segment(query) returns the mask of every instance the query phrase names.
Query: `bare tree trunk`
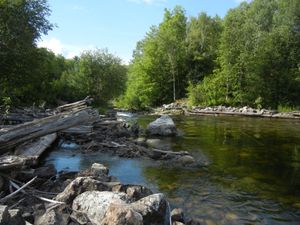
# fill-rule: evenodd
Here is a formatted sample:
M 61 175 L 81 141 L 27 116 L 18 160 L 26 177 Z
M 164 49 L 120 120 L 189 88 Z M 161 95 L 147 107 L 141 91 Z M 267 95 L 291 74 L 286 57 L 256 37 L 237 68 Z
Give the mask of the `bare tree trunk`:
M 173 71 L 173 100 L 175 103 L 176 99 L 176 84 L 175 75 Z

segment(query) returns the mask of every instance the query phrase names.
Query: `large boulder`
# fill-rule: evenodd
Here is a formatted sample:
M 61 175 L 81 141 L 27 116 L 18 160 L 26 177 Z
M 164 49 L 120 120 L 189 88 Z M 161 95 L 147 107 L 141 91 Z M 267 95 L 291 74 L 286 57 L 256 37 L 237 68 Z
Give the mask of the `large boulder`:
M 165 222 L 168 218 L 168 203 L 165 198 L 163 194 L 159 193 L 158 194 L 154 194 L 141 199 L 137 201 L 130 204 L 130 207 L 135 211 L 139 213 L 143 216 L 143 224 L 146 225 L 158 225 L 165 224 Z
M 112 203 L 111 203 L 108 208 L 104 217 L 100 225 L 143 225 L 143 218 L 141 214 L 136 212 L 127 205 L 123 205 Z
M 126 204 L 128 201 L 128 197 L 126 194 L 122 193 L 116 193 L 105 191 L 99 192 L 101 191 L 88 191 L 79 195 L 74 199 L 72 207 L 73 210 L 84 213 L 88 216 L 89 220 L 96 225 L 100 225 L 107 211 L 108 207 L 111 203 L 120 204 Z
M 173 136 L 177 135 L 177 130 L 175 124 L 170 116 L 166 115 L 164 115 L 149 124 L 146 131 L 148 135 L 169 136 Z

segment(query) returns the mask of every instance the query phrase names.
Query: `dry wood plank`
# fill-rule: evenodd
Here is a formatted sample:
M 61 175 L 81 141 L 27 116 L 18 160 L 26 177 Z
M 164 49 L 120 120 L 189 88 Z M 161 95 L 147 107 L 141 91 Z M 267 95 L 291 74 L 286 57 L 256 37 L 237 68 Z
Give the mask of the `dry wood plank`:
M 35 165 L 37 162 L 37 161 L 42 154 L 47 148 L 51 146 L 51 145 L 56 139 L 58 134 L 54 133 L 39 138 L 35 141 L 29 143 L 25 143 L 17 147 L 15 151 L 15 155 L 26 158 L 26 164 L 31 164 Z
M 6 152 L 17 145 L 29 140 L 36 138 L 75 126 L 92 122 L 96 121 L 99 117 L 98 112 L 94 110 L 88 108 L 83 110 L 72 112 L 67 112 L 61 113 L 48 117 L 34 120 L 34 121 L 18 125 L 8 130 L 4 133 L 0 134 L 0 153 Z
M 0 170 L 4 170 L 13 168 L 22 167 L 26 164 L 26 158 L 21 157 L 17 156 L 10 155 L 8 156 L 2 156 L 0 159 Z
M 60 106 L 56 108 L 56 111 L 60 112 L 69 111 L 76 109 L 81 109 L 85 107 L 90 104 L 93 100 L 93 99 L 88 96 L 84 99 L 83 100 L 72 103 L 67 104 Z
M 80 126 L 73 127 L 60 131 L 60 132 L 64 134 L 88 134 L 93 132 L 93 126 L 89 125 L 82 125 Z

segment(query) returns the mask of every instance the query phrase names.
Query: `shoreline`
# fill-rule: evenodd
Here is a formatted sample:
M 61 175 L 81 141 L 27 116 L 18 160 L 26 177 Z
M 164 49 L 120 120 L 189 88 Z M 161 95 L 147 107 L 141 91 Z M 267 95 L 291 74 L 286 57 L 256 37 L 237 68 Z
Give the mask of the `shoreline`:
M 287 119 L 300 120 L 300 111 L 286 112 L 279 112 L 275 110 L 257 109 L 245 106 L 240 108 L 238 107 L 215 106 L 211 107 L 202 107 L 194 106 L 189 109 L 186 105 L 182 105 L 177 103 L 170 103 L 172 104 L 164 105 L 154 109 L 154 113 L 150 114 L 159 115 L 164 114 L 175 115 L 198 116 L 234 116 L 247 117 L 266 118 L 283 119 Z

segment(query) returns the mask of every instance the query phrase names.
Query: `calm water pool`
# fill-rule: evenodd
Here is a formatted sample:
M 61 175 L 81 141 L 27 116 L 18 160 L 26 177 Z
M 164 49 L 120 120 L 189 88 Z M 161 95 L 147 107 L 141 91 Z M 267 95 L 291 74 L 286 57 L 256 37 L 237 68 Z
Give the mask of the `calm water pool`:
M 122 159 L 97 153 L 80 155 L 73 155 L 70 149 L 62 149 L 54 151 L 46 158 L 47 163 L 54 163 L 59 170 L 63 169 L 76 170 L 87 168 L 93 162 L 102 162 L 110 167 L 111 174 L 117 176 L 123 183 L 137 183 L 146 185 L 157 191 L 165 193 L 173 206 L 183 207 L 189 216 L 195 217 L 204 224 L 300 224 L 300 121 L 233 117 L 173 117 L 178 129 L 182 132 L 182 136 L 160 140 L 161 146 L 175 151 L 182 150 L 189 151 L 197 157 L 205 154 L 211 163 L 207 169 L 180 169 L 151 161 L 143 160 Z M 138 121 L 143 127 L 155 117 L 143 116 L 138 118 Z

